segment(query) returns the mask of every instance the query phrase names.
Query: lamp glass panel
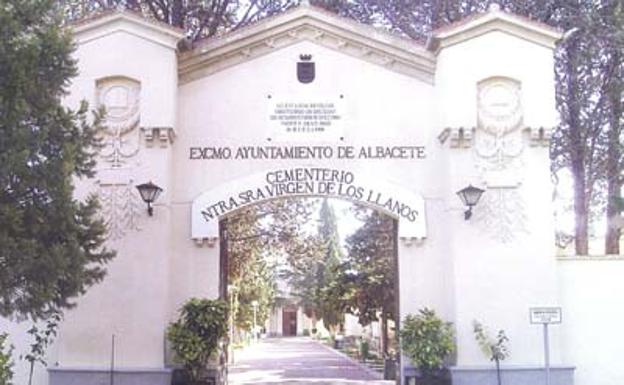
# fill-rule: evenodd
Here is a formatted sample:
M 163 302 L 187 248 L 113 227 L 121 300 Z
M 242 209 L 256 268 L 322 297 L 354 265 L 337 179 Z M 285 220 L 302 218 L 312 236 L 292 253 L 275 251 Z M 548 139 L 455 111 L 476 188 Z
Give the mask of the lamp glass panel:
M 162 191 L 162 188 L 150 182 L 149 183 L 145 183 L 137 186 L 142 199 L 146 202 L 151 203 L 155 201 L 158 197 Z
M 469 206 L 473 206 L 477 204 L 484 190 L 478 188 L 471 185 L 459 191 L 458 194 L 462 200 L 465 205 Z

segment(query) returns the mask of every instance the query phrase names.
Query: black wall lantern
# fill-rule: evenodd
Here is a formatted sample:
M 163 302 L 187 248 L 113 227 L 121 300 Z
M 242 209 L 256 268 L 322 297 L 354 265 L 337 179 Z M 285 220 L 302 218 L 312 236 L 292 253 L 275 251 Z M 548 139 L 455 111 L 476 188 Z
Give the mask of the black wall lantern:
M 457 194 L 465 205 L 469 208 L 465 211 L 464 216 L 465 220 L 471 219 L 472 213 L 472 207 L 476 205 L 480 199 L 482 194 L 485 190 L 470 185 L 457 192 Z
M 163 190 L 162 188 L 156 185 L 150 181 L 151 182 L 141 184 L 136 186 L 144 202 L 146 202 L 148 206 L 148 212 L 149 216 L 153 216 L 153 208 L 151 204 L 155 201 Z

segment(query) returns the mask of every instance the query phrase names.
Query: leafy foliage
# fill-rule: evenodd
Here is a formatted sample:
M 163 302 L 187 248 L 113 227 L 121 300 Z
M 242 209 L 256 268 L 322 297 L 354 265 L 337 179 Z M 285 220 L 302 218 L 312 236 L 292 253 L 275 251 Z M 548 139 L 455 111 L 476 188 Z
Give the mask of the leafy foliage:
M 292 6 L 294 2 L 290 0 L 274 0 L 252 1 L 230 0 L 57 0 L 68 19 L 73 20 L 112 9 L 123 7 L 141 14 L 145 16 L 185 30 L 188 37 L 192 41 L 220 34 L 226 31 L 238 29 L 265 17 L 280 13 Z
M 473 332 L 478 343 L 484 354 L 492 361 L 502 361 L 509 357 L 509 350 L 507 344 L 509 340 L 505 333 L 502 329 L 498 331 L 494 339 L 488 336 L 483 325 L 477 321 L 473 321 Z
M 601 91 L 604 103 L 599 110 L 600 114 L 604 123 L 604 144 L 601 157 L 604 171 L 599 178 L 601 189 L 604 193 L 605 209 L 607 224 L 605 240 L 605 254 L 620 254 L 619 242 L 621 235 L 621 211 L 622 188 L 624 184 L 624 44 L 624 4 L 620 1 L 606 2 L 598 11 L 599 15 L 599 32 L 601 37 L 600 70 L 603 79 Z
M 498 385 L 501 385 L 501 379 L 500 362 L 509 357 L 509 350 L 507 344 L 509 340 L 505 333 L 502 329 L 498 331 L 494 339 L 488 336 L 483 325 L 479 322 L 475 320 L 473 323 L 473 332 L 478 343 L 484 354 L 492 361 L 496 362 L 497 377 Z
M 12 358 L 13 347 L 11 346 L 6 347 L 7 340 L 8 334 L 4 333 L 0 335 L 0 385 L 12 385 L 13 372 L 12 369 L 13 365 Z
M 34 341 L 30 346 L 30 352 L 22 358 L 30 364 L 29 377 L 29 385 L 32 384 L 35 364 L 39 363 L 45 366 L 47 365 L 45 358 L 46 350 L 53 341 L 57 334 L 57 330 L 62 317 L 60 312 L 54 312 L 47 316 L 45 323 L 45 327 L 41 330 L 37 325 L 33 325 L 28 331 L 28 334 L 33 337 Z
M 624 183 L 624 143 L 622 95 L 624 91 L 624 38 L 621 33 L 624 25 L 624 3 L 614 0 L 467 0 L 455 1 L 433 0 L 353 0 L 310 0 L 311 4 L 342 16 L 379 27 L 424 43 L 435 30 L 475 14 L 485 12 L 491 4 L 498 4 L 503 11 L 510 12 L 557 27 L 566 32 L 555 52 L 556 64 L 557 106 L 560 116 L 560 124 L 555 128 L 551 145 L 551 153 L 553 178 L 557 183 L 561 171 L 570 171 L 574 184 L 573 208 L 575 215 L 574 241 L 577 254 L 587 255 L 590 224 L 605 214 L 608 223 L 604 250 L 610 254 L 618 254 L 621 231 L 621 217 L 614 202 L 621 196 L 621 189 Z M 280 13 L 301 2 L 296 0 L 277 0 L 244 2 L 236 0 L 57 0 L 67 17 L 71 20 L 112 8 L 123 6 L 157 20 L 186 30 L 191 41 L 243 27 L 268 16 Z
M 0 129 L 2 133 L 0 140 L 0 315 L 40 318 L 56 310 L 73 306 L 71 299 L 85 292 L 88 287 L 101 280 L 105 274 L 103 265 L 115 255 L 103 248 L 106 234 L 105 224 L 97 217 L 98 202 L 92 197 L 81 203 L 73 198 L 73 178 L 92 176 L 95 163 L 95 151 L 100 143 L 97 138 L 98 118 L 94 124 L 89 123 L 86 103 L 76 111 L 62 106 L 61 99 L 66 93 L 70 80 L 76 73 L 75 61 L 71 58 L 72 46 L 69 34 L 59 27 L 60 21 L 53 9 L 51 0 L 27 0 L 19 2 L 0 2 Z
M 316 289 L 317 305 L 318 316 L 323 320 L 326 326 L 331 327 L 336 327 L 344 324 L 344 307 L 340 300 L 336 301 L 335 291 L 332 285 L 336 283 L 339 272 L 338 268 L 343 257 L 343 255 L 340 245 L 340 238 L 338 232 L 336 215 L 332 207 L 325 198 L 321 205 L 319 215 L 319 223 L 317 233 L 322 258 L 321 262 L 316 270 L 318 285 Z
M 376 211 L 371 211 L 365 214 L 363 225 L 346 239 L 347 249 L 347 258 L 343 268 L 344 272 L 341 283 L 349 292 L 350 299 L 349 304 L 350 312 L 357 315 L 362 325 L 367 325 L 374 321 L 380 320 L 377 313 L 381 312 L 386 319 L 394 319 L 396 312 L 396 295 L 395 284 L 396 280 L 395 219 Z
M 621 196 L 621 189 L 624 183 L 624 143 L 622 95 L 624 90 L 624 38 L 621 33 L 624 25 L 624 3 L 614 0 L 466 0 L 456 1 L 434 0 L 352 0 L 310 0 L 311 4 L 342 16 L 379 27 L 421 42 L 427 41 L 435 30 L 475 14 L 485 12 L 491 4 L 498 4 L 503 11 L 510 12 L 557 27 L 566 32 L 555 52 L 556 64 L 557 106 L 560 116 L 560 123 L 555 129 L 551 143 L 551 153 L 553 178 L 556 183 L 562 170 L 569 171 L 574 181 L 573 207 L 575 216 L 574 238 L 576 254 L 588 254 L 589 228 L 596 218 L 605 215 L 608 223 L 605 244 L 606 253 L 619 254 L 621 217 L 614 202 Z M 185 29 L 191 41 L 243 27 L 266 17 L 282 12 L 303 1 L 291 0 L 277 0 L 244 2 L 236 0 L 57 0 L 69 20 L 122 6 L 168 24 Z
M 303 227 L 309 222 L 315 202 L 301 199 L 278 199 L 265 202 L 242 209 L 227 219 L 228 249 L 228 282 L 231 290 L 228 294 L 233 305 L 231 310 L 238 329 L 250 331 L 253 323 L 253 312 L 252 301 L 258 300 L 257 321 L 261 326 L 268 317 L 276 295 L 277 265 L 274 261 L 278 255 L 285 253 L 296 253 Z
M 308 315 L 316 319 L 322 319 L 327 327 L 335 329 L 344 323 L 344 306 L 340 296 L 336 295 L 335 284 L 336 286 L 340 262 L 343 257 L 337 227 L 337 221 L 335 213 L 328 200 L 323 199 L 319 212 L 319 221 L 316 233 L 300 241 L 300 252 L 290 253 L 288 260 L 290 267 L 286 275 L 295 293 L 301 300 Z
M 454 335 L 451 323 L 444 322 L 436 315 L 434 311 L 426 308 L 420 310 L 417 315 L 407 315 L 403 323 L 401 330 L 401 343 L 404 354 L 408 356 L 414 365 L 426 375 L 443 368 L 445 360 L 455 349 Z
M 605 131 L 607 127 L 605 120 L 605 88 L 611 82 L 602 62 L 611 56 L 605 51 L 605 32 L 598 21 L 598 7 L 592 2 L 580 1 L 576 12 L 568 14 L 561 20 L 562 24 L 573 26 L 566 34 L 556 50 L 557 105 L 560 113 L 561 122 L 554 133 L 551 148 L 552 168 L 554 173 L 568 169 L 573 178 L 574 194 L 575 231 L 574 235 L 576 254 L 588 255 L 589 225 L 592 218 L 592 207 L 605 207 L 602 203 L 600 181 L 605 171 Z
M 376 25 L 423 42 L 431 36 L 432 31 L 486 10 L 491 4 L 496 3 L 504 10 L 560 28 L 565 34 L 555 50 L 556 101 L 561 121 L 555 129 L 551 143 L 551 168 L 556 183 L 562 171 L 570 172 L 574 185 L 573 209 L 575 216 L 574 239 L 576 254 L 587 255 L 590 224 L 606 214 L 607 226 L 604 252 L 618 255 L 621 232 L 621 217 L 616 204 L 624 183 L 624 131 L 622 127 L 624 120 L 623 98 L 624 90 L 624 5 L 622 1 L 560 0 L 473 0 L 451 1 L 435 0 L 413 1 L 393 0 L 380 2 L 372 0 L 344 1 L 315 0 L 314 4 L 362 22 Z
M 208 365 L 210 360 L 218 350 L 220 342 L 227 334 L 228 307 L 224 301 L 192 298 L 183 305 L 180 311 L 180 316 L 178 320 L 170 324 L 167 330 L 167 337 L 170 342 L 176 358 L 183 364 L 192 381 L 199 381 Z
M 276 291 L 275 276 L 275 270 L 261 254 L 257 254 L 254 260 L 249 262 L 240 280 L 237 281 L 237 290 L 233 293 L 236 299 L 235 304 L 235 319 L 236 325 L 239 329 L 250 331 L 253 326 L 253 300 L 258 302 L 256 318 L 258 325 L 262 325 L 269 316 L 269 312 L 273 304 Z

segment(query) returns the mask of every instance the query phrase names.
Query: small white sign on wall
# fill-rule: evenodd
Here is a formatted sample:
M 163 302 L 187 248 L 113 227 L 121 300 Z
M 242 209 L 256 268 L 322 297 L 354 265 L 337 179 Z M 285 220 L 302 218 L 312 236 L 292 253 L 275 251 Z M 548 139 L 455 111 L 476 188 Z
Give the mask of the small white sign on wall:
M 560 307 L 534 307 L 530 309 L 530 320 L 531 324 L 558 324 L 562 322 L 562 313 Z

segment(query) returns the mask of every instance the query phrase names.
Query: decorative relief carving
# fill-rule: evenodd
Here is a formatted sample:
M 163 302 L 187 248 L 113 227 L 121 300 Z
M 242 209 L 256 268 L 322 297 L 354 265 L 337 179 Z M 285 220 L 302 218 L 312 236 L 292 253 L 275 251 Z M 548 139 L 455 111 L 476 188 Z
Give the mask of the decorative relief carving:
M 356 37 L 352 40 L 337 34 L 312 25 L 304 25 L 283 32 L 278 35 L 273 36 L 236 48 L 231 54 L 214 57 L 210 56 L 210 52 L 201 50 L 207 57 L 203 58 L 191 57 L 182 60 L 180 67 L 180 79 L 182 83 L 187 82 L 211 74 L 249 59 L 261 56 L 278 49 L 292 45 L 300 41 L 312 41 L 324 47 L 336 50 L 397 72 L 418 78 L 431 83 L 433 82 L 434 60 L 415 52 L 400 51 L 394 52 L 388 52 L 384 46 L 360 42 Z
M 467 148 L 471 147 L 473 143 L 474 133 L 475 130 L 474 127 L 460 127 L 458 128 L 449 128 L 447 134 L 450 144 L 451 148 Z
M 214 248 L 216 245 L 219 239 L 218 237 L 208 237 L 206 238 L 198 238 L 194 239 L 197 247 L 201 247 L 206 246 L 210 248 Z
M 479 128 L 495 136 L 502 136 L 518 129 L 522 121 L 522 111 L 520 93 L 520 82 L 509 78 L 496 77 L 481 81 L 478 85 L 478 122 Z
M 518 231 L 525 231 L 525 214 L 524 203 L 518 189 L 520 185 L 523 165 L 522 155 L 525 146 L 522 127 L 523 121 L 523 112 L 521 102 L 521 86 L 519 82 L 508 78 L 497 77 L 484 80 L 478 84 L 477 102 L 478 108 L 477 112 L 478 120 L 474 140 L 475 164 L 487 186 L 487 192 L 483 195 L 481 215 L 476 216 L 476 220 L 484 224 L 494 238 L 505 243 L 510 242 Z
M 139 82 L 123 77 L 105 78 L 97 82 L 97 103 L 99 107 L 106 107 L 106 117 L 103 123 L 106 129 L 104 133 L 104 147 L 101 151 L 101 156 L 114 168 L 122 167 L 128 159 L 133 157 L 139 152 L 139 136 L 137 128 L 139 124 L 140 116 L 139 100 L 140 88 Z
M 522 132 L 522 110 L 520 94 L 520 83 L 512 79 L 496 77 L 484 80 L 478 84 L 478 119 L 477 132 L 475 136 L 475 152 L 478 158 L 477 165 L 483 173 L 489 186 L 501 177 L 501 172 L 517 178 L 517 168 L 521 166 L 520 159 L 524 146 Z M 496 176 L 490 178 L 490 174 Z
M 479 209 L 475 211 L 474 220 L 482 225 L 490 234 L 495 239 L 503 243 L 508 243 L 514 240 L 517 234 L 521 232 L 527 233 L 526 223 L 525 204 L 520 193 L 517 188 L 488 188 L 479 204 Z
M 133 183 L 130 179 L 127 183 L 121 183 L 117 182 L 111 183 L 98 182 L 98 192 L 100 203 L 102 207 L 101 214 L 105 222 L 108 229 L 109 236 L 112 240 L 123 238 L 128 232 L 141 230 L 138 222 L 140 217 L 140 213 L 143 206 L 142 202 L 135 190 Z
M 175 137 L 175 130 L 171 127 L 143 127 L 141 130 L 143 131 L 147 146 L 148 147 L 152 147 L 157 141 L 160 145 L 160 147 L 166 147 L 174 141 Z
M 526 232 L 526 220 L 525 203 L 519 190 L 521 185 L 524 166 L 523 156 L 526 146 L 548 146 L 553 129 L 544 127 L 532 128 L 525 127 L 521 93 L 521 83 L 514 79 L 502 77 L 492 77 L 477 83 L 477 128 L 460 127 L 444 129 L 437 137 L 442 145 L 448 141 L 451 148 L 472 148 L 475 166 L 479 173 L 482 182 L 488 187 L 479 205 L 484 208 L 475 211 L 475 221 L 481 222 L 493 237 L 504 243 L 511 241 L 518 232 Z

